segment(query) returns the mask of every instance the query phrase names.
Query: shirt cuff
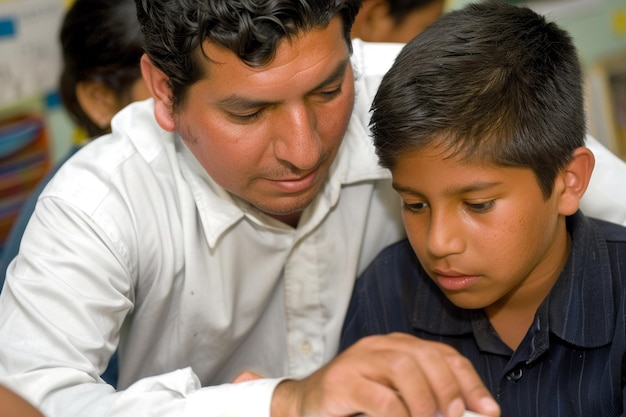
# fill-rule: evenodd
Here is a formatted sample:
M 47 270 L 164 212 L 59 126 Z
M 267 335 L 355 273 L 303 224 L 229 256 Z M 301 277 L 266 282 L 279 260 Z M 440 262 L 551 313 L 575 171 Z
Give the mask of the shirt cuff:
M 272 395 L 277 385 L 286 378 L 275 378 L 271 379 L 261 379 L 250 381 L 202 388 L 188 396 L 183 417 L 204 417 L 208 416 L 221 417 L 270 417 Z

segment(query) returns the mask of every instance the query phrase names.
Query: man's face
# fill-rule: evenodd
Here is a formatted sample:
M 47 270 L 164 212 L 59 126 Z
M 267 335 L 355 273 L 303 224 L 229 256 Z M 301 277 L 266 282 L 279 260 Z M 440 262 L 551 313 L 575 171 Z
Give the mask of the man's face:
M 266 214 L 290 224 L 295 224 L 301 212 L 313 199 L 322 187 L 345 133 L 354 103 L 354 82 L 347 42 L 344 37 L 341 18 L 336 17 L 326 28 L 310 31 L 299 36 L 291 41 L 283 40 L 270 64 L 261 68 L 253 68 L 244 64 L 234 54 L 211 43 L 205 43 L 202 48 L 211 61 L 206 63 L 206 77 L 192 86 L 185 102 L 174 116 L 176 128 L 191 151 L 211 177 L 229 192 L 251 204 Z
M 403 218 L 410 242 L 426 272 L 456 306 L 472 309 L 484 308 L 489 313 L 510 306 L 531 304 L 543 299 L 557 278 L 568 255 L 568 241 L 564 218 L 559 212 L 559 180 L 551 197 L 545 201 L 532 169 L 463 162 L 455 158 L 445 158 L 440 149 L 429 147 L 418 152 L 406 153 L 400 157 L 392 170 L 394 187 L 399 193 L 403 202 Z

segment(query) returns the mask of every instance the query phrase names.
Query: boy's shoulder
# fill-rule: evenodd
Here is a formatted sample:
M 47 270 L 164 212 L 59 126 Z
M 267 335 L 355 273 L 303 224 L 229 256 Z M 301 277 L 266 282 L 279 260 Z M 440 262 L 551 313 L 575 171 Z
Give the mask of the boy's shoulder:
M 622 226 L 622 225 L 595 218 L 588 217 L 591 221 L 597 225 L 603 236 L 607 242 L 620 243 L 626 244 L 626 227 Z
M 421 269 L 416 255 L 407 238 L 405 238 L 397 242 L 391 244 L 381 250 L 380 252 L 370 264 L 364 275 L 368 275 L 367 270 L 369 270 L 369 274 L 380 275 L 384 276 L 393 271 L 394 275 L 402 275 L 409 271 L 413 272 L 417 269 Z

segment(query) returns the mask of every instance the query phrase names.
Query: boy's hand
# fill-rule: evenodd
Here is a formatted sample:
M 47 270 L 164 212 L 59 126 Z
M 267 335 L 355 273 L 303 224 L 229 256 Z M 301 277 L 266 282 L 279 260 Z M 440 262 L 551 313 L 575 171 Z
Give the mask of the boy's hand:
M 343 417 L 362 413 L 372 417 L 432 417 L 439 411 L 443 417 L 460 417 L 466 408 L 493 417 L 500 416 L 499 407 L 483 384 L 470 362 L 450 346 L 440 343 L 422 340 L 406 334 L 395 333 L 388 335 L 363 338 L 318 371 L 300 381 L 288 380 L 283 382 L 276 388 L 272 402 L 272 417 L 314 416 Z

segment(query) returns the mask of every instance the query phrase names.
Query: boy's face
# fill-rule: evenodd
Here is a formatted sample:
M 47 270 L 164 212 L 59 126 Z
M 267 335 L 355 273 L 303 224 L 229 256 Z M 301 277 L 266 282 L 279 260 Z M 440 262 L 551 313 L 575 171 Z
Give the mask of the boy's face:
M 354 101 L 354 81 L 350 60 L 349 47 L 344 36 L 341 17 L 335 17 L 326 28 L 306 32 L 294 39 L 280 42 L 274 59 L 266 66 L 258 68 L 249 67 L 231 52 L 208 43 L 202 47 L 211 61 L 205 64 L 207 76 L 192 86 L 185 104 L 175 116 L 175 126 L 196 158 L 213 179 L 228 191 L 253 205 L 269 215 L 290 223 L 293 215 L 297 216 L 316 196 L 324 183 L 347 128 Z
M 419 151 L 406 153 L 401 156 L 392 170 L 394 187 L 399 193 L 403 202 L 403 218 L 411 245 L 429 276 L 455 305 L 469 309 L 490 308 L 497 309 L 543 298 L 558 276 L 570 251 L 564 216 L 559 214 L 558 198 L 554 192 L 548 201 L 544 199 L 534 174 L 531 169 L 506 167 L 462 162 L 456 158 L 444 158 L 440 149 L 430 147 Z

